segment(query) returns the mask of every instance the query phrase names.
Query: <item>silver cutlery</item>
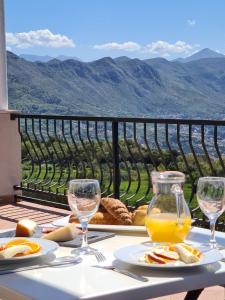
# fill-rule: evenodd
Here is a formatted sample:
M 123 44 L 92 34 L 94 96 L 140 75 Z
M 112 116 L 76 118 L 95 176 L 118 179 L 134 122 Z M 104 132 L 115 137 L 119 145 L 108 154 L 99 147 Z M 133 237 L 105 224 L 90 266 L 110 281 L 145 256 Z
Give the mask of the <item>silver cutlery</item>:
M 148 280 L 147 278 L 130 271 L 126 270 L 127 269 L 122 269 L 112 265 L 107 264 L 103 263 L 106 261 L 106 257 L 101 252 L 97 250 L 98 251 L 94 251 L 94 254 L 99 264 L 100 265 L 95 265 L 94 267 L 102 268 L 108 270 L 112 270 L 117 272 L 135 279 L 143 282 L 147 282 Z
M 114 271 L 130 277 L 139 281 L 146 282 L 148 282 L 148 278 L 144 277 L 133 272 L 129 271 L 128 270 L 119 268 L 112 265 L 104 265 L 98 264 L 100 265 L 95 265 L 94 267 L 100 268 L 108 270 L 112 270 Z
M 106 258 L 103 254 L 103 253 L 96 249 L 93 251 L 93 253 L 95 256 L 98 263 L 102 263 L 102 262 L 106 261 Z
M 30 265 L 21 267 L 21 266 L 16 265 L 3 267 L 0 268 L 0 275 L 8 274 L 12 273 L 16 273 L 29 270 L 35 269 L 48 268 L 68 265 L 73 264 L 77 264 L 81 262 L 83 260 L 79 257 L 73 257 L 67 256 L 65 257 L 61 257 L 57 258 L 52 262 L 35 265 Z

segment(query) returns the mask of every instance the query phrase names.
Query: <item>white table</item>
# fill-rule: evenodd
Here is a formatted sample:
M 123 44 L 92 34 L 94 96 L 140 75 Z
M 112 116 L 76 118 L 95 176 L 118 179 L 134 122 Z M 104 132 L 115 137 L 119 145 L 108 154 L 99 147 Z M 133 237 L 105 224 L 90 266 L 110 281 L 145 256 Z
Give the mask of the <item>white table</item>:
M 80 264 L 54 268 L 35 269 L 14 274 L 0 275 L 0 298 L 20 300 L 29 299 L 61 299 L 65 300 L 70 299 L 100 299 L 121 300 L 127 299 L 131 300 L 152 298 L 185 291 L 203 288 L 215 285 L 225 285 L 225 263 L 219 262 L 205 267 L 175 271 L 162 271 L 143 268 L 130 267 L 130 269 L 149 278 L 149 282 L 141 282 L 113 271 L 106 270 L 92 267 L 96 264 L 95 256 L 86 256 Z M 148 236 L 135 236 L 124 233 L 119 233 L 114 237 L 92 244 L 96 248 L 102 250 L 106 256 L 112 256 L 113 251 L 123 246 L 142 242 L 148 240 Z M 190 237 L 192 240 L 203 241 L 208 241 L 210 231 L 198 228 L 193 228 Z M 61 247 L 56 252 L 56 256 L 70 255 L 74 249 Z M 225 234 L 217 232 L 217 238 L 218 242 L 225 246 Z

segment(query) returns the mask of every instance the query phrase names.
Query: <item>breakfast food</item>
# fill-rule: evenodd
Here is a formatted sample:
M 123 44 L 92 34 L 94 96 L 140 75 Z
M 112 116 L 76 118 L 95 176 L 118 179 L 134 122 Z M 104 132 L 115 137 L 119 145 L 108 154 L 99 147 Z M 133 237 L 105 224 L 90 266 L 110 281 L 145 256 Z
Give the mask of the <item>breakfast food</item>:
M 96 212 L 94 216 L 91 219 L 89 223 L 92 224 L 103 224 L 120 225 L 121 223 L 121 222 L 115 218 L 109 213 L 107 212 Z
M 79 219 L 73 214 L 72 213 L 69 217 L 69 223 L 79 223 Z
M 188 264 L 189 263 L 195 263 L 199 261 L 199 257 L 198 256 L 194 254 L 181 244 L 175 244 L 174 246 L 175 250 L 179 255 L 180 259 L 184 262 Z
M 65 226 L 57 229 L 53 231 L 43 235 L 42 238 L 45 239 L 54 241 L 59 242 L 69 241 L 74 239 L 77 236 L 83 232 L 81 230 L 77 228 L 75 223 L 70 223 Z
M 132 223 L 131 215 L 130 215 L 128 210 L 127 209 L 127 208 L 120 200 L 112 198 L 102 198 L 101 201 L 101 203 L 107 211 L 110 214 L 116 219 L 120 222 L 121 225 L 131 225 Z
M 29 246 L 25 245 L 15 245 L 17 246 L 13 246 L 3 249 L 5 250 L 0 251 L 0 259 L 4 259 L 11 258 L 17 255 L 18 254 L 22 254 L 26 252 L 29 252 L 30 248 Z
M 37 243 L 30 240 L 24 239 L 13 239 L 8 242 L 0 246 L 0 259 L 8 259 L 14 257 L 20 256 L 24 256 L 32 254 L 39 252 L 41 248 L 40 244 Z
M 90 218 L 89 224 L 101 224 L 120 225 L 121 223 L 111 215 L 108 212 L 104 211 L 97 211 L 91 219 Z M 74 215 L 70 215 L 69 219 L 69 223 L 79 223 L 79 219 L 75 216 Z
M 133 225 L 140 226 L 144 226 L 145 224 L 145 218 L 147 214 L 147 210 L 148 206 L 147 205 L 143 205 L 139 207 L 133 212 L 132 217 L 132 221 Z
M 166 264 L 174 262 L 180 261 L 186 264 L 196 263 L 200 261 L 202 255 L 200 251 L 197 249 L 191 246 L 184 243 L 179 243 L 181 244 L 177 244 L 158 246 L 152 247 L 147 251 L 146 251 L 144 256 L 139 259 L 151 264 Z
M 137 210 L 140 210 L 147 211 L 148 207 L 148 205 L 142 205 L 138 207 Z
M 120 200 L 112 198 L 102 198 L 101 200 L 101 204 L 98 211 L 94 214 L 92 218 L 90 219 L 89 224 L 93 224 L 114 225 L 129 225 L 144 226 L 145 224 L 145 218 L 147 214 L 147 211 L 148 205 L 142 205 L 137 208 L 133 213 L 129 212 L 127 208 Z M 72 214 L 69 218 L 69 223 L 80 223 L 78 218 Z
M 33 235 L 37 228 L 37 223 L 29 219 L 22 219 L 17 223 L 16 230 L 16 237 L 31 237 Z
M 177 252 L 173 250 L 167 249 L 164 247 L 164 249 L 159 247 L 154 250 L 154 254 L 159 257 L 163 258 L 163 259 L 171 261 L 175 261 L 179 259 L 179 256 Z

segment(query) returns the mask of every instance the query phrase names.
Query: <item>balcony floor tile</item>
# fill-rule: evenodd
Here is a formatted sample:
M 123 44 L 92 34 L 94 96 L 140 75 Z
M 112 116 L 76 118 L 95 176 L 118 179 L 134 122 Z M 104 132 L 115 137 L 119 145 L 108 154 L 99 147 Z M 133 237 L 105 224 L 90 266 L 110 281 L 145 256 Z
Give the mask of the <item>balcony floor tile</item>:
M 55 220 L 63 217 L 71 213 L 70 211 L 62 209 L 46 206 L 25 201 L 20 201 L 15 204 L 6 204 L 0 205 L 0 229 L 13 228 L 15 227 L 17 222 L 21 219 L 25 218 L 29 218 L 33 220 L 39 224 L 49 223 Z

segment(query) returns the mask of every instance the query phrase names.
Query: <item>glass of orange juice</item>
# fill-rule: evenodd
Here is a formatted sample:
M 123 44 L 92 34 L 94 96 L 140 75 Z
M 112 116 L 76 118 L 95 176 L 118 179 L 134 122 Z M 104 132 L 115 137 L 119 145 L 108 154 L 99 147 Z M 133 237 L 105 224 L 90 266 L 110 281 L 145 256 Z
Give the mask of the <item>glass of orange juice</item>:
M 185 181 L 185 177 L 183 173 L 179 172 L 171 171 L 164 172 L 159 172 L 156 177 L 154 172 L 154 181 L 156 193 L 153 198 L 149 205 L 147 214 L 145 222 L 147 231 L 150 237 L 153 242 L 161 242 L 176 243 L 184 241 L 190 230 L 191 226 L 191 215 L 188 207 L 185 201 L 183 194 L 182 185 Z

